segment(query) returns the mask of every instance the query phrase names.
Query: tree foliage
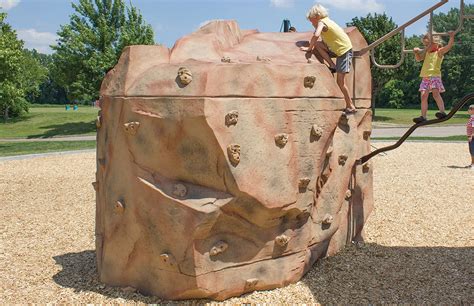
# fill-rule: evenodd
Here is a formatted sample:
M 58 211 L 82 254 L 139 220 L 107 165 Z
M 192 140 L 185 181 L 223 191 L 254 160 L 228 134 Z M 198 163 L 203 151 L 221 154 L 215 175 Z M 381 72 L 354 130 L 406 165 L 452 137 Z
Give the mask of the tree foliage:
M 70 99 L 86 102 L 98 99 L 100 85 L 107 71 L 115 65 L 124 47 L 134 44 L 154 44 L 152 27 L 145 23 L 139 11 L 131 5 L 127 7 L 123 0 L 79 0 L 78 4 L 72 3 L 75 12 L 70 18 L 70 23 L 62 26 L 58 33 L 59 37 L 58 46 L 51 46 L 56 52 L 53 56 L 54 64 L 52 68 L 55 81 L 66 89 L 67 94 Z
M 30 53 L 23 49 L 23 42 L 17 38 L 17 34 L 5 20 L 6 14 L 0 12 L 0 111 L 5 121 L 10 117 L 17 117 L 23 112 L 28 110 L 28 103 L 25 97 L 29 94 L 33 95 L 39 92 L 39 85 L 45 77 L 47 71 L 40 64 Z

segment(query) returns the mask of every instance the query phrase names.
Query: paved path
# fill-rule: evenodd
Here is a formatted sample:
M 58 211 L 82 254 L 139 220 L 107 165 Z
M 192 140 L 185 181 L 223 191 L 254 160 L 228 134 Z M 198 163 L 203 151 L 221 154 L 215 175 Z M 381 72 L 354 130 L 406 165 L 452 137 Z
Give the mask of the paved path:
M 463 125 L 451 125 L 447 126 L 424 126 L 417 129 L 410 136 L 419 137 L 442 137 L 451 136 L 466 135 L 466 127 Z M 373 138 L 386 137 L 400 137 L 409 129 L 409 125 L 405 127 L 397 127 L 375 128 L 373 129 L 371 137 Z

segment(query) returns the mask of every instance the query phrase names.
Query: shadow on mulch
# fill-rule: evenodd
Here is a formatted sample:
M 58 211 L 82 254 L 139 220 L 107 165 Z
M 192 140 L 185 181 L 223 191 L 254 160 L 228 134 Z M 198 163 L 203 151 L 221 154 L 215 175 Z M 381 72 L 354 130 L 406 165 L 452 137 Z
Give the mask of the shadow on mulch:
M 427 303 L 466 304 L 474 302 L 474 248 L 470 247 L 460 248 L 438 247 L 388 247 L 375 244 L 367 244 L 360 247 L 352 246 L 347 248 L 336 256 L 319 261 L 314 266 L 302 280 L 310 289 L 316 301 L 323 304 L 334 303 L 351 304 L 396 303 L 426 304 Z
M 455 304 L 473 303 L 474 297 L 474 248 L 420 247 L 388 247 L 375 244 L 368 244 L 357 247 L 353 246 L 348 247 L 335 256 L 318 261 L 301 281 L 310 289 L 316 302 L 325 304 L 330 303 L 357 304 L 386 303 L 443 303 Z M 52 278 L 60 286 L 72 288 L 77 292 L 84 291 L 95 292 L 111 298 L 121 298 L 146 303 L 172 303 L 167 301 L 163 301 L 156 297 L 145 296 L 139 293 L 124 292 L 119 288 L 115 288 L 103 285 L 98 280 L 94 251 L 85 251 L 78 253 L 70 253 L 53 257 L 64 268 Z M 206 299 L 192 302 L 207 303 Z
M 96 261 L 96 256 L 95 251 L 91 250 L 75 253 L 71 253 L 55 256 L 53 258 L 56 262 L 62 266 L 62 270 L 53 276 L 53 280 L 59 285 L 63 287 L 72 288 L 76 292 L 86 291 L 93 292 L 112 298 L 120 298 L 137 302 L 142 302 L 148 304 L 162 302 L 158 297 L 145 296 L 136 292 L 125 292 L 120 288 L 107 286 L 99 282 Z

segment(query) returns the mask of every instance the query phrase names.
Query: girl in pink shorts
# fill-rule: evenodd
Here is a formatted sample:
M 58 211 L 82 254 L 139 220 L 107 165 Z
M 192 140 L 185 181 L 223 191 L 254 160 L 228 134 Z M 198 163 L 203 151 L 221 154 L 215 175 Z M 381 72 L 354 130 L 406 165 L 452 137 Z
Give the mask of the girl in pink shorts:
M 430 92 L 431 92 L 440 111 L 436 113 L 436 118 L 441 119 L 446 117 L 444 102 L 441 93 L 446 92 L 441 77 L 441 65 L 445 54 L 451 49 L 454 44 L 454 32 L 449 32 L 450 38 L 447 46 L 443 47 L 439 36 L 433 35 L 431 42 L 430 35 L 426 34 L 423 38 L 424 51 L 418 48 L 414 48 L 415 57 L 417 61 L 423 61 L 423 65 L 420 74 L 422 81 L 419 90 L 421 94 L 421 116 L 413 119 L 414 123 L 420 123 L 427 120 L 428 100 Z

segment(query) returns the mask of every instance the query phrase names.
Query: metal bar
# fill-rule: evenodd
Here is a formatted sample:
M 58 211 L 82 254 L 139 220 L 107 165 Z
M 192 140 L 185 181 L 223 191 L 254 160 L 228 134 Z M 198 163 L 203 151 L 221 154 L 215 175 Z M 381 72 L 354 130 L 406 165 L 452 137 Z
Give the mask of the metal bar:
M 398 68 L 403 64 L 405 57 L 405 33 L 404 29 L 401 33 L 401 58 L 399 62 L 397 64 L 393 65 L 381 65 L 376 62 L 375 53 L 375 49 L 372 49 L 371 52 L 371 58 L 372 62 L 374 65 L 375 66 L 382 69 L 393 69 Z
M 374 151 L 369 154 L 364 156 L 356 161 L 360 164 L 364 164 L 373 157 L 380 153 L 396 149 L 419 127 L 429 125 L 440 123 L 448 120 L 452 118 L 456 112 L 458 112 L 469 100 L 474 99 L 474 93 L 470 93 L 461 99 L 452 109 L 449 114 L 445 118 L 441 119 L 435 119 L 416 124 L 411 127 L 395 144 L 378 149 Z
M 433 11 L 447 3 L 450 0 L 441 0 L 439 3 L 433 6 L 409 21 L 390 32 L 385 35 L 374 42 L 368 46 L 357 52 L 362 55 L 381 44 L 382 43 L 402 31 L 407 27 L 414 23 L 425 16 L 433 12 Z

